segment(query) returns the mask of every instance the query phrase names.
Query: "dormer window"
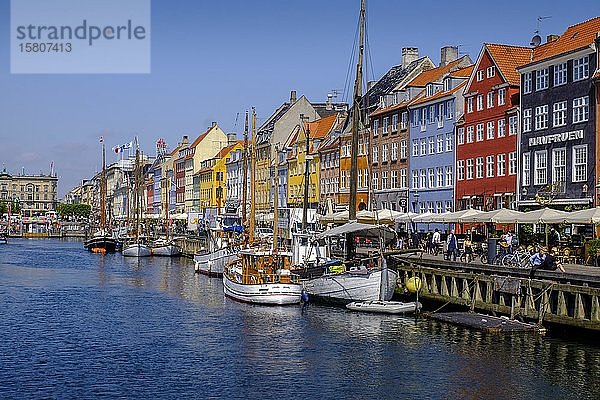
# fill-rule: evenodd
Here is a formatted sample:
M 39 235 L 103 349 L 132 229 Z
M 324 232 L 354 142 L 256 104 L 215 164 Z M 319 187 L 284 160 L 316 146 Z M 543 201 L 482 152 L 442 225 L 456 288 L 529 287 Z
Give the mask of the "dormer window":
M 487 78 L 490 78 L 495 76 L 495 67 L 493 66 L 489 66 L 486 71 L 487 75 Z
M 444 91 L 449 91 L 451 89 L 452 85 L 451 79 L 452 78 L 448 77 L 444 79 Z
M 426 87 L 426 96 L 429 97 L 433 95 L 434 93 L 434 89 L 433 84 L 429 83 Z
M 380 108 L 385 108 L 385 98 L 382 94 L 382 96 L 380 96 Z

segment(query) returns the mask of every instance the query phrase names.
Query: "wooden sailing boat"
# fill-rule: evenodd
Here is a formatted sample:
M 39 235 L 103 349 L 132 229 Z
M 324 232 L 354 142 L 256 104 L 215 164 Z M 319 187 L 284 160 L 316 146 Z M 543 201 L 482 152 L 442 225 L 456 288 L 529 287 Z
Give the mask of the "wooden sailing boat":
M 238 301 L 259 304 L 275 305 L 296 304 L 300 303 L 302 290 L 302 286 L 299 282 L 299 277 L 291 272 L 289 267 L 290 253 L 280 252 L 278 248 L 278 231 L 277 226 L 278 204 L 278 157 L 275 163 L 274 221 L 273 245 L 271 249 L 265 249 L 248 247 L 239 251 L 237 259 L 224 267 L 223 275 L 224 295 Z M 255 163 L 256 155 L 253 147 L 251 154 L 251 177 L 250 181 L 251 187 L 251 206 L 249 222 L 249 246 L 254 246 L 255 206 L 255 192 L 254 188 L 255 176 Z M 256 114 L 253 108 L 252 123 L 252 144 L 256 143 L 255 133 L 256 129 Z M 276 147 L 276 156 L 279 151 Z
M 340 271 L 331 272 L 325 264 L 325 271 L 322 275 L 304 280 L 304 287 L 310 296 L 329 302 L 344 303 L 355 301 L 365 301 L 390 300 L 393 295 L 396 284 L 397 276 L 396 272 L 388 270 L 383 255 L 373 256 L 360 260 L 355 253 L 356 239 L 371 236 L 376 238 L 381 234 L 385 235 L 387 230 L 383 227 L 376 227 L 375 231 L 371 232 L 371 227 L 356 223 L 358 163 L 358 147 L 360 123 L 363 119 L 362 76 L 365 28 L 365 0 L 361 0 L 359 42 L 358 54 L 352 111 L 352 130 L 350 184 L 349 193 L 349 223 L 343 226 L 321 235 L 321 240 L 335 235 L 344 236 L 347 246 L 346 257 Z M 346 264 L 352 265 L 347 271 Z M 338 262 L 338 269 L 342 263 Z
M 146 257 L 151 255 L 151 251 L 150 247 L 143 243 L 140 235 L 141 231 L 142 207 L 143 175 L 143 168 L 140 161 L 140 157 L 139 146 L 136 150 L 136 155 L 134 171 L 134 192 L 135 224 L 135 237 L 134 242 L 126 245 L 123 250 L 123 255 L 127 257 Z
M 151 251 L 152 255 L 161 256 L 177 256 L 181 255 L 181 250 L 174 242 L 170 237 L 169 214 L 170 193 L 171 181 L 169 177 L 162 178 L 165 183 L 166 188 L 164 209 L 165 211 L 165 228 L 166 230 L 164 239 L 158 239 L 152 243 Z
M 106 199 L 107 193 L 106 170 L 106 156 L 104 140 L 101 137 L 102 149 L 102 170 L 100 180 L 100 191 L 99 198 L 100 208 L 99 225 L 98 230 L 94 233 L 92 237 L 84 242 L 84 247 L 91 252 L 103 253 L 110 252 L 115 252 L 117 244 L 116 240 L 112 235 L 108 233 L 106 219 Z

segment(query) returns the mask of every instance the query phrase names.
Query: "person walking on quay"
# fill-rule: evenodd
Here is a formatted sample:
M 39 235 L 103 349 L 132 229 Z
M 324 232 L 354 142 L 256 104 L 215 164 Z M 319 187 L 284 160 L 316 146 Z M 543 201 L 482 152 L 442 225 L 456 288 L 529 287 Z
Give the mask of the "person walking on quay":
M 458 254 L 457 240 L 453 228 L 447 238 L 447 259 L 450 260 L 450 256 L 452 255 L 453 259 L 455 262 Z
M 432 238 L 433 250 L 435 255 L 437 256 L 439 253 L 439 251 L 441 243 L 441 235 L 438 228 L 436 228 L 433 234 Z

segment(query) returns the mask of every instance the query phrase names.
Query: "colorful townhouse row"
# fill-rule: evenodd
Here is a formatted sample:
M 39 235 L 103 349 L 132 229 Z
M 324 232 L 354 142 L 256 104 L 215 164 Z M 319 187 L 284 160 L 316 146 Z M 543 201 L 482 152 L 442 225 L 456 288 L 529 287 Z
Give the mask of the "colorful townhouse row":
M 403 48 L 401 64 L 392 67 L 378 82 L 370 82 L 362 103 L 366 114 L 360 122 L 358 157 L 357 208 L 385 208 L 394 210 L 438 213 L 465 209 L 532 208 L 545 206 L 586 208 L 600 204 L 599 120 L 600 94 L 600 21 L 600 16 L 570 27 L 561 35 L 548 35 L 545 42 L 535 39 L 530 47 L 487 43 L 483 45 L 474 63 L 468 56 L 459 56 L 457 47 L 443 46 L 437 66 L 428 56 L 419 57 L 418 48 Z M 244 187 L 250 188 L 249 179 L 254 178 L 254 197 L 259 220 L 268 221 L 272 218 L 276 192 L 279 207 L 283 209 L 303 208 L 306 188 L 308 206 L 322 214 L 346 208 L 349 203 L 352 123 L 347 103 L 335 103 L 332 94 L 324 103 L 313 103 L 292 91 L 289 99 L 271 113 L 256 130 L 255 143 L 250 145 L 255 156 L 255 169 L 244 186 L 244 143 L 234 134 L 227 134 L 215 123 L 191 143 L 186 135 L 172 151 L 157 145 L 157 156 L 147 168 L 147 213 L 160 214 L 168 198 L 171 212 L 180 213 L 200 212 L 208 208 L 240 209 Z

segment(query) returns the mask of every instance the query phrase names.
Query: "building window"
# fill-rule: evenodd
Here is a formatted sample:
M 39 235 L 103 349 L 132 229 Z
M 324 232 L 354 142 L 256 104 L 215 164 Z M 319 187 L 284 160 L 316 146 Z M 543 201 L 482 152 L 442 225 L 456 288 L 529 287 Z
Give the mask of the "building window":
M 392 170 L 391 173 L 391 188 L 393 189 L 397 189 L 398 187 L 398 171 L 396 170 Z
M 450 133 L 446 133 L 446 152 L 450 152 L 453 150 L 452 141 L 452 134 Z
M 474 127 L 472 126 L 468 126 L 467 129 L 466 142 L 468 143 L 472 143 L 474 140 Z
M 442 167 L 436 167 L 436 187 L 443 187 L 444 179 L 444 171 Z
M 435 188 L 435 173 L 433 168 L 429 168 L 428 171 L 428 187 L 431 188 Z
M 577 146 L 573 146 L 573 159 L 572 182 L 583 182 L 587 181 L 587 155 L 588 151 L 587 149 L 587 145 L 581 145 Z
M 486 158 L 486 177 L 493 177 L 494 175 L 494 164 L 495 156 L 493 155 L 488 155 Z
M 458 128 L 457 131 L 457 145 L 461 145 L 464 144 L 464 128 Z
M 421 110 L 421 124 L 420 129 L 421 131 L 425 131 L 426 130 L 427 116 L 427 108 L 425 107 L 424 106 Z
M 547 153 L 544 149 L 543 151 L 536 151 L 534 154 L 534 167 L 535 171 L 534 180 L 534 185 L 543 185 L 547 184 Z
M 552 150 L 552 182 L 556 184 L 559 183 L 564 183 L 566 180 L 566 148 L 557 148 Z
M 482 157 L 477 157 L 476 160 L 476 178 L 480 179 L 484 177 L 484 158 Z
M 477 70 L 476 76 L 476 80 L 478 81 L 482 81 L 484 78 L 484 72 L 483 70 L 479 70 L 478 72 Z
M 495 135 L 494 128 L 494 121 L 488 121 L 487 124 L 487 140 L 494 139 Z
M 567 81 L 567 64 L 565 61 L 564 63 L 558 64 L 554 66 L 554 86 L 559 86 L 565 84 Z
M 532 89 L 532 74 L 530 71 L 529 73 L 525 73 L 523 76 L 523 92 L 524 94 L 531 93 Z
M 389 189 L 388 188 L 388 171 L 382 171 L 381 188 L 383 190 Z
M 495 68 L 494 66 L 490 66 L 489 68 L 488 66 L 486 70 L 487 74 L 487 78 L 490 78 L 495 76 Z
M 505 176 L 506 172 L 505 158 L 505 154 L 498 154 L 497 157 L 497 175 L 498 177 L 503 176 Z
M 402 188 L 406 188 L 407 186 L 407 170 L 404 168 L 400 170 L 400 187 Z
M 408 121 L 408 114 L 405 110 L 405 112 L 402 112 L 401 121 L 401 129 L 407 129 Z
M 419 156 L 419 148 L 418 141 L 417 139 L 413 139 L 412 144 L 412 156 L 414 157 Z
M 573 61 L 573 81 L 577 81 L 585 79 L 589 77 L 589 67 L 588 56 L 584 56 L 583 58 L 577 59 Z
M 428 122 L 429 124 L 433 124 L 435 120 L 435 106 L 433 105 L 432 104 L 429 108 L 429 117 Z
M 476 141 L 483 141 L 484 139 L 484 124 L 482 123 L 478 124 L 477 123 L 477 128 Z
M 379 119 L 375 119 L 374 121 L 373 119 L 373 135 L 376 136 L 378 135 L 379 131 Z
M 563 126 L 566 125 L 566 116 L 567 102 L 565 101 L 561 101 L 563 102 L 558 102 L 553 104 L 553 127 Z
M 452 201 L 446 201 L 445 204 L 445 212 L 452 212 L 453 207 L 452 206 Z
M 398 159 L 398 144 L 397 142 L 393 142 L 391 145 L 391 160 L 394 161 Z
M 477 98 L 477 110 L 479 111 L 483 110 L 483 95 L 478 95 Z
M 378 172 L 373 172 L 372 177 L 372 183 L 374 191 L 379 189 L 379 183 Z
M 426 171 L 425 169 L 421 169 L 420 172 L 420 187 L 422 188 L 426 188 L 426 183 L 427 185 L 426 178 Z
M 494 105 L 494 93 L 490 91 L 490 92 L 487 93 L 487 108 L 492 108 Z
M 387 144 L 383 144 L 382 147 L 382 163 L 384 163 L 388 161 L 388 146 Z
M 469 97 L 468 99 L 467 97 L 467 113 L 472 113 L 473 111 L 473 97 Z
M 538 91 L 549 88 L 548 87 L 548 68 L 546 68 L 536 71 L 536 91 Z
M 518 126 L 518 120 L 517 116 L 510 116 L 509 119 L 509 135 L 515 135 L 517 134 Z
M 419 116 L 418 111 L 413 111 L 411 114 L 411 126 L 416 127 L 418 126 L 419 122 Z
M 506 89 L 504 88 L 502 88 L 498 90 L 498 105 L 500 106 L 505 104 Z
M 522 186 L 529 186 L 530 184 L 530 170 L 531 166 L 530 153 L 523 153 L 522 177 Z
M 436 204 L 436 213 L 442 213 L 443 211 L 443 205 L 442 201 L 437 201 Z
M 428 138 L 428 154 L 435 154 L 435 140 L 433 136 Z
M 393 114 L 392 117 L 392 132 L 396 132 L 398 129 L 398 114 Z
M 402 159 L 406 159 L 407 157 L 407 142 L 406 140 L 402 140 L 400 143 L 400 158 Z
M 498 119 L 498 135 L 496 136 L 500 137 L 498 138 L 505 137 L 505 121 L 504 119 L 500 119 L 499 121 Z
M 437 153 L 442 153 L 443 151 L 444 144 L 444 140 L 443 135 L 437 135 Z
M 517 156 L 516 152 L 512 152 L 510 153 L 509 154 L 509 175 L 516 175 L 517 173 Z
M 547 129 L 548 125 L 548 105 L 543 105 L 541 106 L 537 106 L 535 109 L 535 130 Z
M 453 183 L 453 175 L 452 166 L 446 166 L 445 169 L 445 175 L 446 177 L 445 182 L 445 186 L 450 187 L 452 187 Z M 463 173 L 464 175 L 464 170 Z
M 435 212 L 434 207 L 434 202 L 432 201 L 428 201 L 427 204 L 427 210 L 429 213 L 433 213 Z
M 473 179 L 473 159 L 467 159 L 466 162 L 466 179 L 471 180 L 469 179 Z
M 389 121 L 389 117 L 384 117 L 383 120 L 383 134 L 387 134 L 388 133 Z
M 523 110 L 523 132 L 527 132 L 531 131 L 532 114 L 532 110 L 530 109 L 527 109 Z
M 444 103 L 439 103 L 441 104 L 438 104 L 437 124 L 438 129 L 439 128 L 442 128 L 444 124 L 443 118 L 445 113 L 444 108 Z
M 446 118 L 448 119 L 452 119 L 453 117 L 453 102 L 452 100 L 448 100 L 446 104 Z
M 464 172 L 464 160 L 458 160 L 457 163 L 457 180 L 464 180 L 465 176 Z
M 583 97 L 577 98 L 573 100 L 573 123 L 583 122 L 588 120 L 589 116 L 589 99 L 588 95 Z
M 418 188 L 418 180 L 419 176 L 418 174 L 418 170 L 412 170 L 412 188 L 414 189 Z

